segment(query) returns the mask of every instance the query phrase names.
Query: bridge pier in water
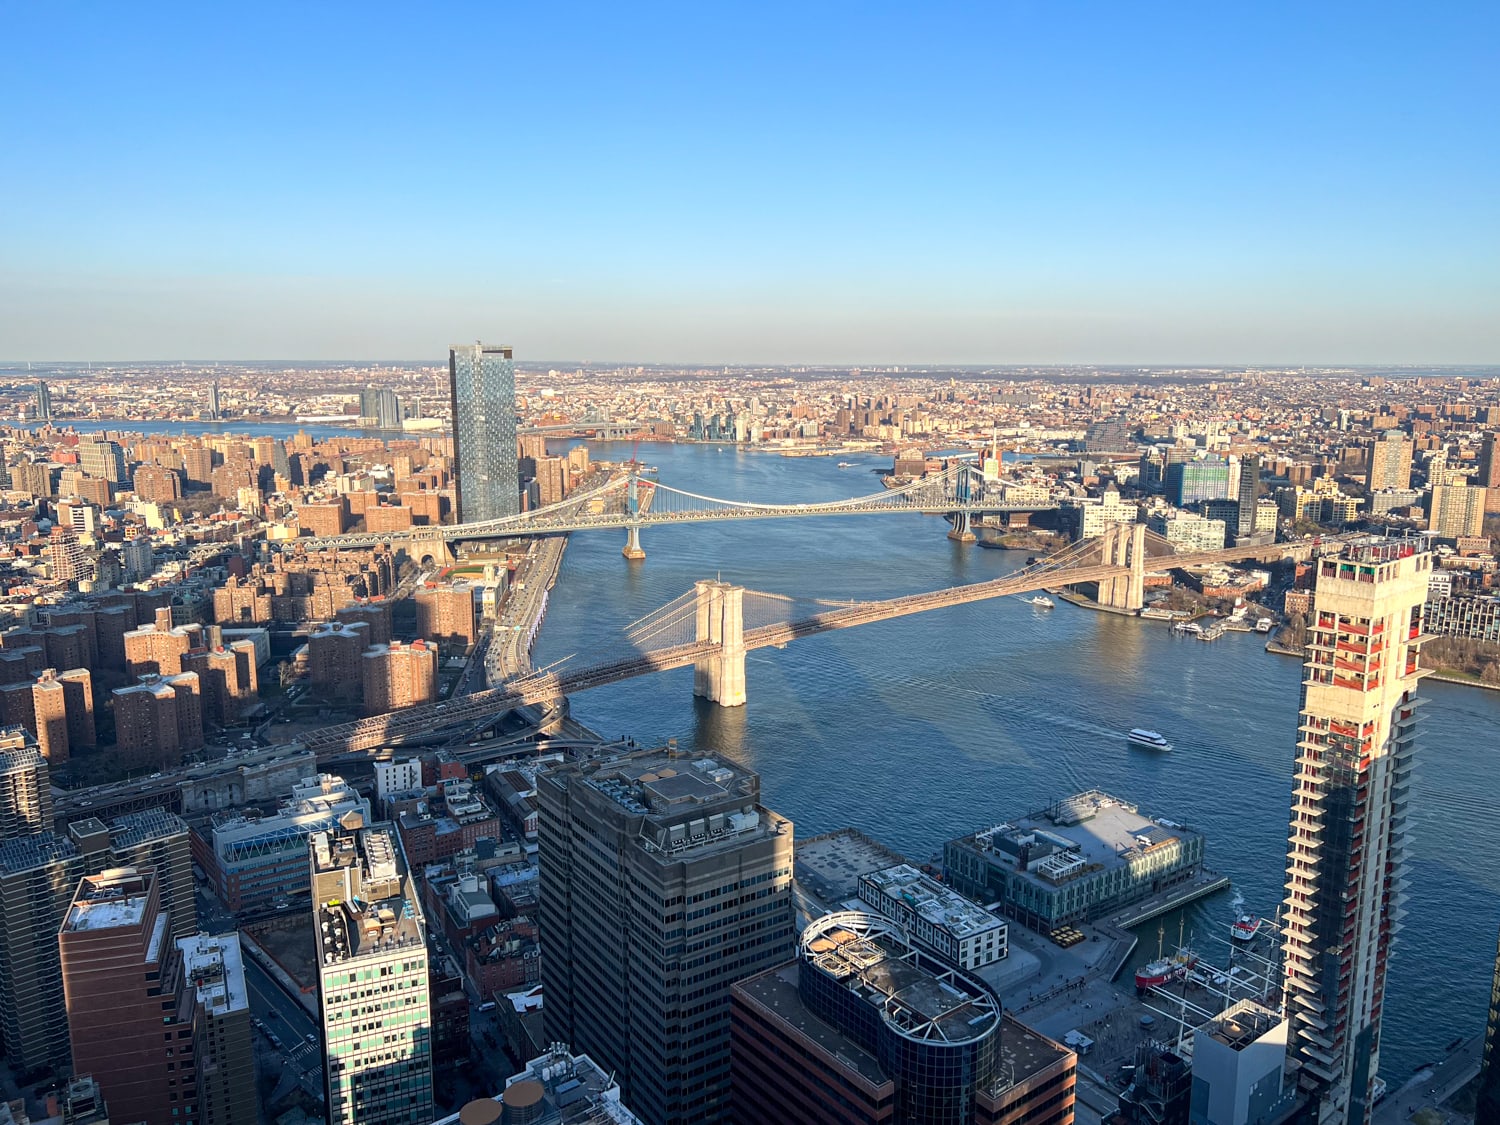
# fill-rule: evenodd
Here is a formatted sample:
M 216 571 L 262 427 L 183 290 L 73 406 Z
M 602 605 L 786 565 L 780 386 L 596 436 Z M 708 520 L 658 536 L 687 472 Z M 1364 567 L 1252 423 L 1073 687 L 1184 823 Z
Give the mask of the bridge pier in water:
M 622 551 L 623 557 L 629 561 L 641 561 L 645 559 L 646 555 L 640 544 L 639 529 L 639 524 L 629 524 L 627 528 L 627 541 Z
M 746 701 L 745 654 L 743 619 L 744 588 L 720 581 L 705 580 L 695 583 L 696 601 L 696 641 L 717 646 L 715 653 L 694 662 L 694 695 L 728 707 L 743 706 Z
M 1145 541 L 1145 526 L 1141 524 L 1112 524 L 1107 526 L 1101 538 L 1102 564 L 1129 568 L 1127 574 L 1099 581 L 1098 600 L 1101 605 L 1117 609 L 1136 612 L 1144 607 L 1144 581 L 1146 554 Z
M 972 530 L 971 521 L 971 515 L 967 510 L 953 513 L 951 530 L 946 535 L 951 540 L 963 543 L 972 543 L 977 541 L 977 534 Z

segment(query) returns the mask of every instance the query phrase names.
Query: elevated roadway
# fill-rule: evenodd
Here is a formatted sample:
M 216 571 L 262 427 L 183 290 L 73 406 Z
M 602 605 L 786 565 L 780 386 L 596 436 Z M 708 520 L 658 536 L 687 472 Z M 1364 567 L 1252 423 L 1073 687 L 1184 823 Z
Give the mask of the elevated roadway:
M 644 675 L 691 666 L 721 651 L 715 642 L 694 641 L 672 644 L 601 665 L 537 673 L 456 699 L 316 729 L 300 737 L 296 745 L 270 748 L 251 757 L 292 756 L 305 747 L 320 764 L 349 761 L 354 756 L 372 760 L 402 742 L 431 739 L 437 731 L 463 729 L 478 731 L 506 712 L 529 705 L 551 704 L 574 693 Z M 1128 575 L 1129 568 L 1089 561 L 1090 544 L 1084 542 L 1003 578 L 877 601 L 851 603 L 803 618 L 744 630 L 744 650 L 774 647 L 827 632 L 974 602 L 1081 583 L 1105 582 Z M 175 802 L 180 784 L 229 764 L 213 763 L 207 766 L 164 772 L 156 777 L 55 794 L 54 806 L 61 820 Z M 1312 542 L 1235 548 L 1153 558 L 1149 564 L 1158 568 L 1203 566 L 1235 561 L 1281 559 L 1311 552 Z M 476 762 L 498 747 L 493 741 L 477 747 Z

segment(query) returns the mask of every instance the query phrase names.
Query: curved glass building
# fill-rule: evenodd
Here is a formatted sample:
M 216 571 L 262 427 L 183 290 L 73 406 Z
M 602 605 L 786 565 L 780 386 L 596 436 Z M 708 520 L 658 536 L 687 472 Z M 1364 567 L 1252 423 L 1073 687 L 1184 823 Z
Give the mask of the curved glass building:
M 983 982 L 917 948 L 902 927 L 874 915 L 849 911 L 826 915 L 806 927 L 799 942 L 798 994 L 809 1011 L 831 1024 L 875 1056 L 882 1070 L 894 1080 L 896 1105 L 893 1120 L 914 1125 L 967 1125 L 975 1119 L 975 1093 L 995 1086 L 1000 1063 L 1001 1005 Z

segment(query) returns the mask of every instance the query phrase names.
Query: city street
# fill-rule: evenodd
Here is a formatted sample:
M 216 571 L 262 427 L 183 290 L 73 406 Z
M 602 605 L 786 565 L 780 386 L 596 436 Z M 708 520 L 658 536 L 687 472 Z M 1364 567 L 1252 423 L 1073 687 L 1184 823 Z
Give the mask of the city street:
M 1449 1121 L 1468 1120 L 1455 1117 L 1442 1108 L 1443 1104 L 1478 1074 L 1483 1048 L 1483 1036 L 1476 1036 L 1463 1044 L 1435 1067 L 1420 1072 L 1400 1089 L 1392 1089 L 1372 1113 L 1372 1125 L 1405 1125 L 1409 1122 L 1420 1121 L 1421 1125 L 1447 1125 Z

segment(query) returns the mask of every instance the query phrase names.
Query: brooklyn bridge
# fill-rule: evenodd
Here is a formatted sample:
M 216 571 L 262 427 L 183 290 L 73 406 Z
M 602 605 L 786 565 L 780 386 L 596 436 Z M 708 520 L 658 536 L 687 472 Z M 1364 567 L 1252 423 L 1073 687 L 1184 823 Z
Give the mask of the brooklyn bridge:
M 749 651 L 786 645 L 818 634 L 1013 595 L 1084 585 L 1102 607 L 1128 613 L 1142 609 L 1145 575 L 1150 569 L 1195 567 L 1253 560 L 1267 563 L 1310 554 L 1313 542 L 1287 543 L 1178 554 L 1141 524 L 1111 526 L 1098 538 L 1081 541 L 1001 578 L 880 600 L 844 602 L 821 600 L 801 612 L 805 602 L 789 594 L 752 590 L 719 580 L 703 580 L 677 598 L 627 626 L 623 635 L 635 652 L 618 659 L 590 665 L 554 667 L 455 699 L 319 728 L 298 737 L 298 744 L 315 754 L 319 764 L 356 757 L 376 757 L 389 748 L 442 731 L 476 731 L 516 708 L 549 703 L 579 692 L 640 676 L 693 666 L 693 693 L 727 708 L 748 702 L 744 657 Z M 173 803 L 179 782 L 190 772 L 184 768 L 149 779 L 71 791 L 57 800 L 58 815 L 102 815 L 106 811 Z

